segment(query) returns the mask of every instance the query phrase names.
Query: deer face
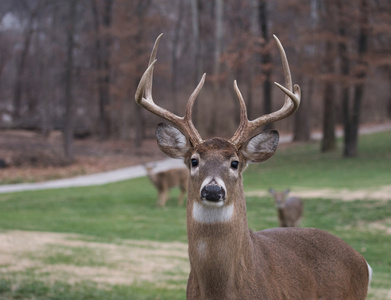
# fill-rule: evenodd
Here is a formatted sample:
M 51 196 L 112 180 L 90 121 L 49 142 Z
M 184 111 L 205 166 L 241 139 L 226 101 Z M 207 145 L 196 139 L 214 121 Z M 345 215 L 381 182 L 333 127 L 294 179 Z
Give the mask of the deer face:
M 157 130 L 157 138 L 158 144 L 161 150 L 170 157 L 177 158 L 182 157 L 190 171 L 189 190 L 189 200 L 194 201 L 203 206 L 208 207 L 220 207 L 227 206 L 233 203 L 242 189 L 238 186 L 242 184 L 242 173 L 249 162 L 261 162 L 266 160 L 272 156 L 276 149 L 278 144 L 278 135 L 277 131 L 271 131 L 257 135 L 249 139 L 238 149 L 231 143 L 227 140 L 222 138 L 213 138 L 205 141 L 193 147 L 190 142 L 179 130 L 172 126 L 164 124 L 159 124 Z
M 191 182 L 190 184 L 194 186 L 194 190 L 198 191 L 199 196 L 195 200 L 206 206 L 219 207 L 229 203 L 232 195 L 234 191 L 233 187 L 236 187 L 241 177 L 241 171 L 244 159 L 231 143 L 221 138 L 214 138 L 204 142 L 193 149 L 185 159 L 186 164 L 190 170 Z
M 283 209 L 285 206 L 286 200 L 288 195 L 290 191 L 288 188 L 287 190 L 280 192 L 272 190 L 274 189 L 269 189 L 269 191 L 272 195 L 274 197 L 275 203 L 276 208 Z

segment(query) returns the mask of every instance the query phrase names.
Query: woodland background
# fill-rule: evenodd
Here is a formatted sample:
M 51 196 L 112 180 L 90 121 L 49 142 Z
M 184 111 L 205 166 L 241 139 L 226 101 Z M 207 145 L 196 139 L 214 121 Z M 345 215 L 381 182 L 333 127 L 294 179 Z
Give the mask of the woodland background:
M 229 137 L 234 132 L 239 121 L 238 102 L 232 86 L 235 78 L 247 103 L 250 119 L 280 108 L 283 102 L 283 93 L 273 86 L 272 81 L 284 82 L 281 61 L 272 34 L 276 34 L 284 45 L 289 60 L 294 83 L 300 84 L 302 91 L 302 104 L 295 116 L 273 125 L 282 131 L 293 132 L 295 141 L 309 141 L 312 129 L 323 131 L 322 151 L 335 150 L 335 127 L 341 125 L 344 130 L 344 142 L 343 157 L 357 156 L 357 130 L 360 123 L 381 123 L 391 119 L 391 2 L 387 0 L 310 0 L 304 1 L 282 0 L 213 0 L 1 0 L 0 6 L 0 128 L 5 129 L 26 129 L 41 133 L 45 137 L 55 130 L 63 132 L 64 156 L 69 163 L 74 159 L 74 139 L 92 137 L 101 140 L 127 140 L 131 146 L 142 149 L 146 139 L 153 137 L 158 118 L 135 105 L 134 94 L 139 80 L 146 68 L 154 40 L 160 33 L 164 33 L 158 53 L 158 62 L 155 68 L 153 96 L 156 103 L 182 116 L 186 101 L 205 71 L 208 79 L 195 105 L 193 121 L 204 138 L 216 135 Z

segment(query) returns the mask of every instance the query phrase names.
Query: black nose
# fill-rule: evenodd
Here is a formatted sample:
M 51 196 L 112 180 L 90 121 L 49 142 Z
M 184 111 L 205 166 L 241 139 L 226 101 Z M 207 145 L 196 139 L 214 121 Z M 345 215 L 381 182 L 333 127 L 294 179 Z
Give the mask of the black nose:
M 225 192 L 223 188 L 221 186 L 213 184 L 209 184 L 211 185 L 206 185 L 201 191 L 201 198 L 206 200 L 211 201 L 217 202 L 225 199 Z

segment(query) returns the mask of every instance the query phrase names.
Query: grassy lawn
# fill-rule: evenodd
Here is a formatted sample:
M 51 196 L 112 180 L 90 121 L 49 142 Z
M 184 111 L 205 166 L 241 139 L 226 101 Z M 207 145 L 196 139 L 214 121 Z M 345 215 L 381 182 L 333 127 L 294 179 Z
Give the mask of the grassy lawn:
M 177 253 L 185 253 L 186 233 L 185 208 L 177 206 L 176 196 L 179 192 L 175 190 L 165 209 L 155 207 L 156 193 L 146 177 L 103 186 L 18 193 L 0 195 L 0 232 L 5 238 L 0 241 L 0 299 L 185 299 L 187 269 L 185 256 L 178 257 Z M 245 173 L 244 182 L 246 190 L 290 187 L 294 191 L 295 187 L 316 188 L 343 188 L 356 189 L 371 188 L 391 183 L 391 136 L 389 132 L 360 137 L 360 156 L 353 159 L 341 159 L 341 151 L 320 155 L 317 144 L 298 145 L 279 150 L 271 160 L 261 165 L 251 165 Z M 305 215 L 301 226 L 321 228 L 339 236 L 364 255 L 374 270 L 374 278 L 369 299 L 391 299 L 387 294 L 391 287 L 391 257 L 389 248 L 391 244 L 391 201 L 377 200 L 344 201 L 323 199 L 305 199 Z M 270 197 L 247 197 L 249 227 L 258 230 L 277 226 L 276 212 Z M 147 261 L 157 259 L 153 253 L 171 263 L 166 269 L 162 269 L 156 280 L 149 280 Z M 37 241 L 24 237 L 25 232 L 55 233 L 67 238 L 61 239 L 56 235 L 52 241 L 38 247 Z M 5 255 L 6 247 L 2 247 L 1 241 L 9 241 L 16 229 L 21 247 L 27 248 L 25 252 L 10 249 Z M 134 270 L 136 279 L 129 284 L 114 279 L 122 278 L 119 274 L 122 270 Z M 7 256 L 24 263 L 25 268 L 17 268 L 7 263 Z M 128 260 L 137 266 L 139 257 L 146 260 L 136 268 L 126 265 Z M 107 272 L 109 278 L 90 279 L 101 272 Z M 66 272 L 70 268 L 76 271 L 78 276 L 73 277 Z

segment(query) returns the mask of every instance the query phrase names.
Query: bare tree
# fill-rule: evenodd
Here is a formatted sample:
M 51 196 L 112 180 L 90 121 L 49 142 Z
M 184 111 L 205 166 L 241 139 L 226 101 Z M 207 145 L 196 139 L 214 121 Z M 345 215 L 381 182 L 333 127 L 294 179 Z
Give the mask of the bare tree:
M 177 19 L 175 23 L 173 38 L 171 57 L 172 70 L 171 89 L 172 96 L 174 109 L 177 109 L 178 105 L 177 96 L 177 89 L 179 73 L 178 68 L 179 45 L 180 31 L 182 26 L 184 13 L 184 0 L 179 0 L 178 7 L 177 15 Z
M 222 52 L 223 32 L 223 0 L 215 0 L 215 30 L 214 53 L 214 65 L 213 69 L 214 73 L 213 88 L 213 95 L 214 99 L 219 98 L 220 93 L 220 85 L 221 77 L 220 79 L 221 69 L 221 63 L 220 61 Z M 214 100 L 211 104 L 210 110 L 212 111 L 211 119 L 209 125 L 208 132 L 211 136 L 215 135 L 218 116 L 219 111 L 216 106 L 217 104 Z
M 65 115 L 64 138 L 64 147 L 66 159 L 70 162 L 72 162 L 74 157 L 73 136 L 74 130 L 74 105 L 73 84 L 74 60 L 74 56 L 75 40 L 74 36 L 75 32 L 76 14 L 77 0 L 69 0 L 68 5 L 69 12 L 68 13 L 68 20 L 66 28 L 67 36 L 67 54 L 65 70 Z
M 111 120 L 110 115 L 108 112 L 108 106 L 110 103 L 110 72 L 111 68 L 110 61 L 111 36 L 110 31 L 112 20 L 112 12 L 113 0 L 103 0 L 103 9 L 100 9 L 100 5 L 98 5 L 97 0 L 92 0 L 91 4 L 92 8 L 95 34 L 96 58 L 96 65 L 98 76 L 98 86 L 99 108 L 99 127 L 98 129 L 100 138 L 105 139 L 110 135 L 111 127 Z
M 134 43 L 136 46 L 136 57 L 140 58 L 143 54 L 142 42 L 144 38 L 144 33 L 145 19 L 152 0 L 138 0 L 135 6 L 136 12 L 136 16 L 137 24 L 136 33 L 134 37 Z M 134 142 L 136 147 L 139 148 L 142 146 L 142 142 L 144 138 L 144 120 L 141 108 L 137 105 L 134 105 L 133 115 L 135 120 L 135 138 Z M 137 73 L 141 74 L 144 67 L 141 62 L 137 66 Z M 134 83 L 134 87 L 136 88 L 138 83 L 138 79 Z
M 335 85 L 330 78 L 335 71 L 334 66 L 334 61 L 329 57 L 332 57 L 333 44 L 330 40 L 326 42 L 325 58 L 329 62 L 324 64 L 326 73 L 328 78 L 325 81 L 324 89 L 323 94 L 323 135 L 321 143 L 321 151 L 325 152 L 333 150 L 336 148 L 335 123 Z
M 355 75 L 356 83 L 354 87 L 354 91 L 352 108 L 349 110 L 349 104 L 345 98 L 344 105 L 344 134 L 345 132 L 344 141 L 343 157 L 353 157 L 357 155 L 358 133 L 362 99 L 363 99 L 364 85 L 367 72 L 367 64 L 365 60 L 365 56 L 367 52 L 368 36 L 369 25 L 368 20 L 368 4 L 367 0 L 360 0 L 359 11 L 360 15 L 359 20 L 358 53 L 358 67 Z
M 203 68 L 203 63 L 201 47 L 200 31 L 199 10 L 199 0 L 190 0 L 191 7 L 192 23 L 192 30 L 193 42 L 195 61 L 195 69 L 193 81 L 195 87 L 202 76 Z M 194 107 L 193 114 L 193 118 L 197 124 L 199 112 L 198 114 L 198 107 L 197 102 Z
M 286 32 L 282 39 L 286 45 L 294 71 L 303 87 L 303 103 L 295 118 L 294 140 L 308 141 L 311 127 L 323 128 L 322 120 L 336 122 L 330 128 L 344 122 L 346 146 L 356 139 L 354 133 L 360 121 L 384 121 L 387 117 L 387 99 L 380 93 L 388 93 L 387 77 L 389 65 L 389 0 L 378 0 L 368 3 L 367 21 L 359 20 L 359 7 L 352 5 L 352 0 L 340 1 L 312 0 L 298 4 L 297 1 L 235 0 L 222 2 L 224 10 L 224 24 L 219 27 L 219 1 L 193 0 L 160 1 L 142 0 L 90 0 L 77 2 L 77 32 L 74 36 L 77 51 L 73 51 L 73 81 L 75 132 L 82 128 L 103 138 L 133 138 L 138 146 L 152 130 L 151 123 L 138 108 L 128 101 L 133 93 L 144 66 L 145 48 L 158 33 L 170 31 L 171 44 L 165 43 L 161 46 L 171 50 L 162 53 L 159 58 L 161 63 L 156 71 L 156 93 L 167 93 L 162 76 L 172 71 L 172 76 L 170 97 L 162 97 L 169 107 L 176 109 L 179 95 L 198 84 L 203 72 L 207 72 L 211 85 L 207 84 L 201 100 L 195 104 L 194 120 L 204 130 L 212 130 L 219 125 L 210 119 L 210 113 L 201 114 L 199 109 L 221 88 L 219 95 L 232 93 L 232 99 L 237 99 L 230 84 L 236 78 L 247 102 L 250 118 L 257 110 L 270 111 L 273 88 L 270 84 L 272 72 L 271 32 L 279 34 Z M 0 3 L 2 53 L 0 64 L 1 86 L 0 86 L 2 126 L 12 125 L 5 117 L 15 115 L 16 124 L 46 132 L 52 128 L 63 128 L 65 74 L 63 69 L 67 59 L 67 28 L 63 23 L 67 18 L 69 2 L 46 0 L 5 0 Z M 359 47 L 360 26 L 369 28 L 367 47 Z M 236 101 L 222 107 L 218 114 L 222 115 L 239 109 Z M 224 126 L 225 134 L 232 130 L 239 114 Z M 371 97 L 363 101 L 364 86 Z M 326 88 L 327 92 L 318 94 L 312 91 Z M 219 28 L 227 32 L 219 39 Z M 185 53 L 188 59 L 178 65 Z M 330 70 L 330 62 L 334 62 L 334 70 Z M 322 101 L 327 101 L 329 105 L 322 107 Z M 373 81 L 380 85 L 375 89 Z M 336 114 L 332 119 L 328 113 Z M 333 11 L 326 13 L 329 6 Z M 190 24 L 184 21 L 190 17 Z M 334 98 L 334 108 L 330 104 Z M 360 109 L 364 105 L 370 109 Z M 285 121 L 280 126 L 287 127 Z
M 24 32 L 24 36 L 21 54 L 20 55 L 19 64 L 18 62 L 14 88 L 13 101 L 13 107 L 14 109 L 13 116 L 15 120 L 19 121 L 21 112 L 21 101 L 23 85 L 25 71 L 28 55 L 30 48 L 31 42 L 35 27 L 34 28 L 34 23 L 44 3 L 44 0 L 40 0 L 32 7 L 29 6 L 28 2 L 23 1 L 21 2 L 25 8 L 28 12 L 29 17 Z
M 259 0 L 258 6 L 259 16 L 258 14 L 259 21 L 259 25 L 262 39 L 263 39 L 262 45 L 261 60 L 262 65 L 263 85 L 263 93 L 264 113 L 267 114 L 272 111 L 272 83 L 271 79 L 272 71 L 272 61 L 271 54 L 269 48 L 270 36 L 269 32 L 268 19 L 267 0 Z M 271 124 L 267 124 L 264 129 L 270 129 L 274 126 Z
M 306 80 L 308 88 L 302 92 L 302 101 L 300 109 L 296 113 L 294 117 L 293 140 L 298 141 L 305 142 L 310 140 L 311 136 L 312 115 L 311 110 L 312 108 L 311 103 L 313 98 L 315 81 L 314 77 L 316 57 L 319 51 L 319 47 L 317 47 L 316 36 L 319 25 L 319 15 L 320 5 L 319 0 L 310 0 L 310 30 L 305 31 L 310 33 L 307 35 L 310 37 L 311 43 L 297 43 L 298 50 L 301 54 L 299 58 L 300 61 L 306 59 L 302 56 L 309 58 L 310 62 L 306 64 L 306 70 L 310 70 L 310 76 L 301 76 L 301 80 L 297 80 L 300 82 Z

